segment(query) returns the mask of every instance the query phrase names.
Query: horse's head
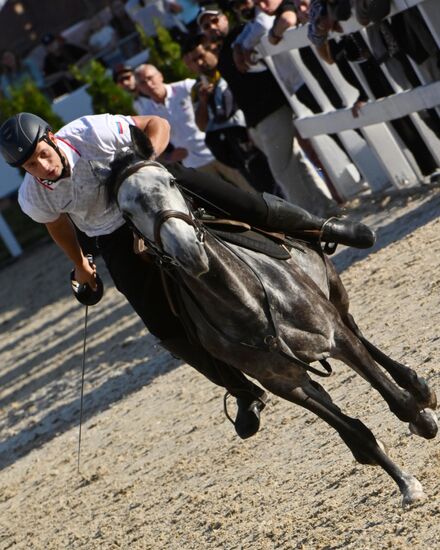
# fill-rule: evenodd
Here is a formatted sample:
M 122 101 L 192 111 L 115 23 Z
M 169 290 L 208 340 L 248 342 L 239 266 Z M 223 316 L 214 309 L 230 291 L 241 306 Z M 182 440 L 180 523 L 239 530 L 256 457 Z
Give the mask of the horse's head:
M 122 213 L 135 227 L 157 253 L 171 259 L 189 274 L 197 277 L 208 271 L 208 259 L 203 244 L 203 234 L 171 173 L 159 163 L 139 157 L 138 148 L 118 155 L 111 166 L 112 172 L 107 184 L 110 198 L 116 200 Z

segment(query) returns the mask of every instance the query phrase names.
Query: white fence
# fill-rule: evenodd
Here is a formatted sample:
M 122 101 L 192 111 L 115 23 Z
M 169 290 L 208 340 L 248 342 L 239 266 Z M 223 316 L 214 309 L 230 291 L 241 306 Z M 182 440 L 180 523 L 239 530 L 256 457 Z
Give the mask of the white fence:
M 422 175 L 413 157 L 388 121 L 409 115 L 419 134 L 438 166 L 440 166 L 440 141 L 417 113 L 421 109 L 434 108 L 440 106 L 440 82 L 432 80 L 425 70 L 409 59 L 422 85 L 413 89 L 403 90 L 384 68 L 385 75 L 395 93 L 383 99 L 375 100 L 357 64 L 349 64 L 371 98 L 362 109 L 360 116 L 355 118 L 350 110 L 359 92 L 345 80 L 336 66 L 318 60 L 343 101 L 345 108 L 336 110 L 322 90 L 320 85 L 301 60 L 298 49 L 310 45 L 307 35 L 307 26 L 287 30 L 280 43 L 275 46 L 270 44 L 267 37 L 263 38 L 258 48 L 283 89 L 296 116 L 294 123 L 301 137 L 310 139 L 315 150 L 338 193 L 344 199 L 351 197 L 360 191 L 362 183 L 366 182 L 374 192 L 383 190 L 390 186 L 401 188 L 421 183 Z M 290 50 L 292 62 L 322 108 L 322 114 L 313 114 L 290 93 L 275 67 L 272 59 L 276 54 Z M 438 47 L 440 47 L 440 13 L 438 0 L 394 0 L 391 15 L 417 6 Z M 358 30 L 369 45 L 366 29 L 362 27 L 353 18 L 342 24 L 344 35 Z M 328 138 L 326 134 L 337 134 L 345 149 L 345 153 Z

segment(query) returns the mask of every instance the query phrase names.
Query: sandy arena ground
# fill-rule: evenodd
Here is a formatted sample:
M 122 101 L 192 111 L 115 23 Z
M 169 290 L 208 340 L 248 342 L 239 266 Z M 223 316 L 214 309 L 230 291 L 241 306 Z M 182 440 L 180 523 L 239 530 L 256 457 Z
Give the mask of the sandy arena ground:
M 345 412 L 361 419 L 389 446 L 392 459 L 422 482 L 429 500 L 408 510 L 402 510 L 396 484 L 379 469 L 358 465 L 337 435 L 321 421 L 305 411 L 274 397 L 265 411 L 259 435 L 243 443 L 222 413 L 222 391 L 162 351 L 111 285 L 102 268 L 107 290 L 104 301 L 90 310 L 81 463 L 81 475 L 77 471 L 78 427 L 84 309 L 71 298 L 67 282 L 70 265 L 53 244 L 42 244 L 0 272 L 0 549 L 112 549 L 196 550 L 217 549 L 375 549 L 440 548 L 440 448 L 438 440 L 426 441 L 414 436 L 389 411 L 381 397 L 344 365 L 333 362 L 335 374 L 323 383 Z M 379 240 L 373 252 L 342 250 L 335 258 L 351 298 L 352 312 L 366 335 L 394 358 L 416 368 L 440 393 L 440 268 L 440 192 L 434 188 L 414 195 L 351 204 L 351 211 L 379 228 Z

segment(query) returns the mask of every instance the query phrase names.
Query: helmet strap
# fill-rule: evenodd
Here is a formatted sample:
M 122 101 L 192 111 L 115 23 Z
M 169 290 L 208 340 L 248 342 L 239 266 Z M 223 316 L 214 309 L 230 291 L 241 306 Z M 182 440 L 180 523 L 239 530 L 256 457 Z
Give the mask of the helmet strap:
M 59 177 L 54 180 L 42 180 L 45 181 L 53 183 L 57 181 L 70 175 L 70 166 L 67 160 L 56 143 L 49 138 L 49 137 L 46 131 L 40 141 L 45 141 L 48 145 L 52 147 L 58 155 L 62 164 L 63 169 Z

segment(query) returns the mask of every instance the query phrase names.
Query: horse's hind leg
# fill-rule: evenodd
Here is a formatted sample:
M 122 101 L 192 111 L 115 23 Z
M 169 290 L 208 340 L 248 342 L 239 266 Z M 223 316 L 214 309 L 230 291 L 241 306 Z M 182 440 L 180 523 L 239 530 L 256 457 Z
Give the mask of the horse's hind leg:
M 411 393 L 419 404 L 420 409 L 428 408 L 433 409 L 437 409 L 437 400 L 435 392 L 429 386 L 425 379 L 418 376 L 414 370 L 392 359 L 367 340 L 358 329 L 358 336 L 373 359 L 385 369 L 400 387 L 404 388 Z
M 332 355 L 344 362 L 366 379 L 382 396 L 388 404 L 391 411 L 401 420 L 409 423 L 413 432 L 427 439 L 434 438 L 438 430 L 438 424 L 435 414 L 428 409 L 421 411 L 418 403 L 411 393 L 399 387 L 396 383 L 383 373 L 367 351 L 361 341 L 346 327 L 341 325 L 335 335 L 335 346 Z
M 349 311 L 349 302 L 348 295 L 332 263 L 327 260 L 327 270 L 330 293 L 329 299 L 336 308 L 344 323 L 359 339 L 363 344 L 373 359 L 386 370 L 397 384 L 414 396 L 420 411 L 427 408 L 434 409 L 437 407 L 437 401 L 435 393 L 428 385 L 424 379 L 418 376 L 414 370 L 404 365 L 393 360 L 365 339 Z
M 301 386 L 287 391 L 285 386 L 279 386 L 275 380 L 269 380 L 266 385 L 265 380 L 260 380 L 270 391 L 311 411 L 324 420 L 336 430 L 349 448 L 356 460 L 362 464 L 377 465 L 383 468 L 396 482 L 403 496 L 402 505 L 408 505 L 425 498 L 422 486 L 416 478 L 402 471 L 385 453 L 370 430 L 359 419 L 354 419 L 344 414 L 332 401 L 328 393 L 317 383 L 307 377 L 308 381 Z

